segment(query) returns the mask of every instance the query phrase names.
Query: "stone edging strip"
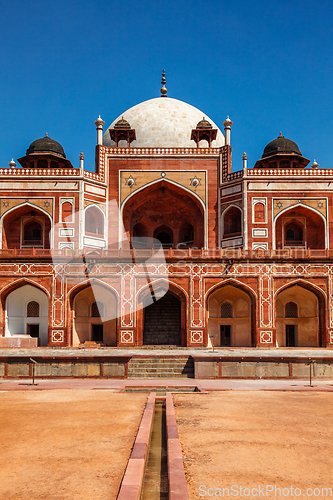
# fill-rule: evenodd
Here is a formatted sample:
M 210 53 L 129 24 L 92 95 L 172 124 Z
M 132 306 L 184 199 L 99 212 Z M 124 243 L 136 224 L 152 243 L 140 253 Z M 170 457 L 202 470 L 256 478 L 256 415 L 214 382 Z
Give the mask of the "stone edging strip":
M 167 392 L 166 397 L 166 416 L 167 438 L 168 473 L 169 489 L 169 500 L 189 500 L 187 485 L 184 469 L 181 447 L 177 427 L 173 403 L 172 394 Z
M 148 397 L 146 405 L 135 441 L 130 458 L 127 465 L 126 469 L 117 498 L 117 500 L 139 500 L 140 498 L 146 460 L 147 458 L 154 414 L 156 393 L 152 392 Z

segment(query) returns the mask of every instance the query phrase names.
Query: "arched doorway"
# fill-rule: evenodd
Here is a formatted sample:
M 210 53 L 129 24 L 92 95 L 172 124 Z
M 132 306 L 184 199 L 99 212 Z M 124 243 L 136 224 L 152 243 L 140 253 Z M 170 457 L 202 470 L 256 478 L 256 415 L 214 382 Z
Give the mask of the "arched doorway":
M 208 316 L 208 336 L 214 339 L 214 345 L 222 347 L 250 347 L 254 345 L 255 321 L 255 299 L 244 288 L 236 286 L 232 284 L 226 284 L 212 291 L 207 300 Z
M 322 294 L 314 291 L 311 287 L 299 283 L 290 286 L 282 290 L 276 297 L 276 338 L 278 347 L 317 347 L 323 344 L 322 335 L 323 335 L 325 320 L 325 302 Z
M 45 292 L 34 286 L 27 284 L 19 287 L 8 294 L 5 305 L 6 326 L 5 331 L 6 336 L 28 335 L 32 337 L 38 337 L 38 346 L 47 346 L 48 342 L 48 298 Z
M 71 305 L 73 313 L 73 333 L 72 342 L 73 346 L 77 346 L 87 341 L 93 341 L 102 343 L 108 346 L 116 346 L 117 316 L 117 298 L 115 293 L 107 287 L 94 283 L 93 286 L 87 285 L 75 290 L 71 298 Z
M 161 297 L 156 297 L 157 300 L 151 304 L 146 306 L 143 311 L 144 317 L 143 340 L 143 345 L 181 345 L 181 302 L 177 296 L 168 291 L 166 294 Z

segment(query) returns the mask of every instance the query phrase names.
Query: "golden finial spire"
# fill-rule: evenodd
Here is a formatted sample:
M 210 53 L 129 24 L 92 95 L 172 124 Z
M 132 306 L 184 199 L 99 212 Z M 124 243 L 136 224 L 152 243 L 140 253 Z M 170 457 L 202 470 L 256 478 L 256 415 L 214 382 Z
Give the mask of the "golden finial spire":
M 165 71 L 163 68 L 162 75 L 162 80 L 161 82 L 163 86 L 162 85 L 161 92 L 161 97 L 167 97 L 167 90 L 165 86 L 166 81 L 165 76 Z

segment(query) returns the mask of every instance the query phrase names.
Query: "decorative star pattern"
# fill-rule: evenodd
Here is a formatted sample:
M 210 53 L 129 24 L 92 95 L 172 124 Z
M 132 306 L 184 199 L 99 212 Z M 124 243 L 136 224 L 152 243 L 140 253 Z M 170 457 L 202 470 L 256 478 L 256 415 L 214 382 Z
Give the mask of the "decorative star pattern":
M 132 187 L 136 185 L 136 182 L 137 178 L 133 178 L 131 174 L 130 175 L 128 178 L 125 178 L 125 185 L 130 185 L 128 186 Z
M 195 174 L 194 178 L 191 178 L 190 181 L 190 185 L 194 187 L 195 189 L 199 186 L 201 186 L 201 178 L 198 178 Z

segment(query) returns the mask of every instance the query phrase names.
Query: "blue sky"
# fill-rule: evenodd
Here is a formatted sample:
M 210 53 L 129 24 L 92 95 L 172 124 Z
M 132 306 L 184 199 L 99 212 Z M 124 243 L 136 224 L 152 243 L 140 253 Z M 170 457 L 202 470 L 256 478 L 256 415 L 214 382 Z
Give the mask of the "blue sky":
M 249 168 L 260 157 L 266 144 L 282 133 L 297 143 L 305 157 L 317 160 L 321 167 L 333 168 L 330 151 L 333 132 L 332 96 L 333 68 L 332 62 L 333 34 L 332 30 L 333 2 L 324 0 L 285 0 L 273 1 L 213 0 L 209 2 L 184 0 L 161 2 L 147 0 L 122 2 L 117 1 L 59 0 L 55 2 L 42 1 L 0 0 L 0 68 L 1 74 L 0 167 L 6 167 L 9 161 L 23 156 L 30 143 L 46 134 L 60 142 L 72 164 L 78 168 L 80 151 L 85 152 L 85 169 L 93 170 L 96 135 L 94 122 L 100 113 L 107 126 L 122 112 L 140 102 L 160 95 L 161 69 L 165 68 L 169 96 L 185 101 L 200 109 L 223 129 L 223 122 L 228 114 L 233 122 L 231 141 L 233 149 L 233 170 L 240 170 L 243 150 L 249 155 Z

